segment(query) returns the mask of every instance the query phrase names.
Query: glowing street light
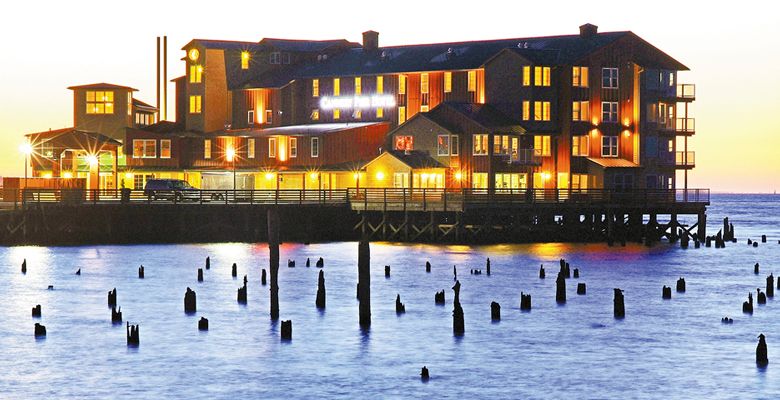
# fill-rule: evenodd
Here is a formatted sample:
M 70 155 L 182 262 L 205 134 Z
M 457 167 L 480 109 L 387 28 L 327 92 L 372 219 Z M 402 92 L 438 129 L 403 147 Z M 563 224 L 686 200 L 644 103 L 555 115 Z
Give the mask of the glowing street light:
M 233 175 L 233 189 L 235 192 L 236 188 L 236 171 L 235 164 L 236 154 L 235 149 L 231 148 L 226 149 L 226 157 L 227 161 L 232 163 Z M 235 193 L 234 191 L 234 195 L 235 197 Z
M 29 157 L 32 153 L 33 149 L 30 143 L 28 141 L 27 143 L 23 143 L 19 148 L 20 152 L 24 154 L 24 171 L 25 169 L 24 175 L 25 173 L 24 180 L 24 187 L 26 190 L 27 186 L 27 178 L 28 174 L 27 172 L 27 168 L 29 161 Z

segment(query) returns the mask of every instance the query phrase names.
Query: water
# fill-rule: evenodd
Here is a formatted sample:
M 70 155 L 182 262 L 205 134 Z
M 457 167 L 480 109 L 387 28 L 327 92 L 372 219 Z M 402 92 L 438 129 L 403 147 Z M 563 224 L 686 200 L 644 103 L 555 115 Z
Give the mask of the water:
M 269 286 L 260 286 L 260 268 L 267 268 L 268 250 L 265 244 L 227 244 L 0 248 L 0 397 L 5 398 L 318 398 L 370 397 L 507 398 L 778 398 L 780 386 L 780 293 L 749 316 L 740 313 L 748 292 L 764 285 L 770 271 L 780 276 L 780 197 L 774 196 L 715 195 L 709 213 L 709 234 L 717 232 L 723 216 L 731 216 L 740 242 L 725 249 L 704 248 L 683 250 L 671 246 L 610 248 L 599 244 L 553 244 L 466 246 L 372 244 L 372 327 L 367 334 L 358 328 L 358 304 L 355 298 L 357 243 L 283 244 L 279 277 L 281 318 L 293 320 L 293 341 L 288 343 L 279 341 L 280 325 L 269 320 Z M 112 326 L 106 300 L 107 291 L 115 287 L 125 320 L 140 324 L 141 347 L 126 348 L 124 325 Z M 457 263 L 466 327 L 464 338 L 452 336 L 452 265 Z M 568 302 L 563 307 L 555 303 L 555 276 L 561 256 L 581 270 L 581 278 L 567 281 Z M 328 307 L 323 313 L 314 308 L 318 270 L 312 266 L 319 256 L 324 257 Z M 755 368 L 756 335 L 767 334 L 770 364 L 766 369 Z M 41 303 L 48 336 L 42 340 L 34 339 L 31 309 Z M 625 290 L 626 319 L 618 321 L 612 318 L 612 288 Z M 187 286 L 197 291 L 198 311 L 194 317 L 183 314 L 183 296 Z M 687 280 L 687 292 L 662 301 L 661 286 L 673 286 L 680 275 Z M 248 306 L 236 303 L 236 291 L 245 273 L 249 279 Z M 529 313 L 519 311 L 519 291 L 532 294 L 533 310 Z M 492 260 L 492 275 L 469 275 L 469 268 L 483 268 L 487 256 Z M 767 233 L 770 242 L 753 249 L 745 244 L 746 237 L 758 238 Z M 201 284 L 195 278 L 208 254 L 213 264 Z M 490 321 L 490 301 L 501 303 L 501 322 Z M 434 292 L 445 288 L 447 306 L 434 306 Z M 396 316 L 393 303 L 399 292 L 407 314 Z M 196 322 L 202 315 L 210 320 L 210 331 L 198 332 Z M 424 364 L 430 368 L 432 379 L 423 384 L 417 375 Z M 575 295 L 577 281 L 588 284 L 587 296 Z M 548 279 L 538 280 L 539 264 L 545 264 Z M 18 268 L 26 256 L 29 272 L 23 276 Z M 236 261 L 240 277 L 231 278 L 230 265 Z M 146 279 L 137 279 L 137 267 L 144 264 Z M 721 325 L 721 317 L 733 316 L 734 325 Z M 386 263 L 392 266 L 392 278 L 383 277 Z M 297 259 L 297 268 L 286 268 L 287 258 Z M 433 272 L 425 274 L 424 261 L 431 260 Z M 761 262 L 761 274 L 753 275 L 753 263 Z M 304 266 L 306 257 L 313 259 L 311 269 Z

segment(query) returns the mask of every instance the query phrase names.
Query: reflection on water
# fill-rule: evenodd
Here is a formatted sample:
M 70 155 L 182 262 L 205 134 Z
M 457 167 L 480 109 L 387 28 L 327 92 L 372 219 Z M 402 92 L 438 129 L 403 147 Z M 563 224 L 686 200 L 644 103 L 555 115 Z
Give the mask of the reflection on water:
M 776 398 L 780 391 L 780 368 L 756 369 L 754 361 L 758 332 L 766 333 L 771 361 L 780 347 L 780 296 L 758 306 L 752 317 L 741 314 L 741 304 L 748 292 L 764 286 L 765 275 L 780 274 L 780 209 L 774 198 L 714 197 L 710 214 L 710 234 L 717 231 L 722 215 L 732 216 L 740 243 L 724 249 L 628 246 L 611 248 L 601 244 L 544 244 L 479 246 L 372 244 L 372 325 L 367 333 L 358 327 L 356 243 L 283 244 L 279 279 L 281 319 L 293 319 L 293 341 L 279 341 L 279 324 L 268 319 L 269 287 L 260 285 L 260 270 L 268 266 L 267 244 L 230 244 L 0 248 L 0 370 L 0 398 L 92 397 L 187 398 L 457 397 L 462 398 L 708 398 L 713 397 Z M 124 325 L 112 326 L 106 302 L 106 292 L 116 286 L 125 321 L 141 324 L 141 347 L 126 348 Z M 458 266 L 466 328 L 463 338 L 452 336 L 452 265 Z M 560 257 L 581 270 L 581 279 L 567 281 L 568 301 L 563 307 L 555 303 L 555 275 Z M 315 308 L 318 268 L 305 268 L 305 259 L 324 257 L 328 307 L 322 312 Z M 35 341 L 30 310 L 41 303 L 48 338 Z M 612 319 L 612 288 L 625 290 L 626 320 Z M 661 286 L 671 286 L 680 275 L 687 280 L 687 293 L 673 293 L 673 300 L 661 300 Z M 185 316 L 182 299 L 187 286 L 197 291 L 198 313 Z M 248 274 L 248 305 L 235 302 L 242 275 Z M 519 292 L 532 293 L 533 310 L 519 312 Z M 771 243 L 749 248 L 743 239 L 768 234 Z M 491 259 L 492 276 L 467 274 L 470 268 L 484 268 L 486 257 Z M 501 303 L 501 322 L 490 321 L 490 301 Z M 208 254 L 212 267 L 200 284 L 195 279 Z M 446 293 L 446 306 L 434 306 L 433 294 L 442 288 Z M 425 385 L 418 380 L 421 366 L 430 368 L 432 380 Z M 393 307 L 399 293 L 407 312 L 397 316 Z M 197 331 L 199 317 L 209 318 L 209 332 Z M 588 295 L 575 295 L 576 282 L 586 282 Z M 727 314 L 735 319 L 733 325 L 722 325 L 719 319 Z M 547 279 L 537 278 L 540 263 L 548 270 Z M 28 274 L 19 273 L 22 259 L 28 259 Z M 137 279 L 137 267 L 145 265 L 145 280 Z M 229 266 L 236 262 L 239 278 L 233 279 Z M 754 275 L 751 266 L 760 261 L 762 274 Z M 297 259 L 296 268 L 286 268 L 286 259 Z M 391 265 L 392 275 L 385 279 L 383 265 Z M 425 273 L 425 260 L 431 260 L 432 273 Z

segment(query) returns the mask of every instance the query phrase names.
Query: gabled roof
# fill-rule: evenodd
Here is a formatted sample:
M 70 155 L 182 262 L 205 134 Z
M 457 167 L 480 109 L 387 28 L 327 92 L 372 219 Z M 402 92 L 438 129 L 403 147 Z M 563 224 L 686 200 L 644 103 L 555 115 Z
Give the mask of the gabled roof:
M 40 142 L 46 142 L 66 135 L 86 137 L 86 139 L 94 141 L 99 144 L 108 144 L 121 146 L 121 142 L 100 133 L 80 130 L 79 130 L 72 127 L 60 129 L 26 134 L 25 137 L 35 137 Z
M 252 49 L 258 46 L 258 42 L 239 41 L 223 40 L 201 39 L 193 39 L 182 47 L 182 51 L 188 48 L 194 43 L 197 43 L 204 48 L 209 49 L 230 49 L 247 50 Z
M 360 47 L 360 44 L 348 41 L 344 39 L 326 40 L 303 40 L 291 39 L 269 38 L 264 38 L 259 43 L 260 45 L 264 45 L 272 47 L 277 50 L 293 52 L 319 52 L 331 47 L 337 46 L 352 47 Z
M 392 157 L 413 169 L 448 168 L 430 156 L 427 152 L 419 151 L 410 151 L 406 152 L 397 150 L 392 150 L 390 151 L 386 151 L 367 163 L 363 165 L 361 169 L 365 169 L 367 166 L 384 157 Z
M 96 83 L 92 84 L 89 84 L 73 86 L 66 88 L 70 90 L 85 89 L 116 89 L 134 91 L 139 91 L 136 89 L 131 87 L 112 84 L 106 83 Z
M 627 160 L 620 158 L 607 158 L 587 157 L 588 161 L 594 163 L 600 167 L 605 168 L 636 168 L 640 167 L 639 165 Z
M 445 124 L 453 124 L 452 118 L 445 113 L 446 109 L 454 110 L 479 125 L 492 132 L 499 133 L 525 134 L 527 131 L 519 122 L 514 120 L 499 110 L 486 104 L 449 102 L 445 102 L 428 112 L 428 117 L 435 121 L 439 121 Z
M 157 107 L 151 105 L 140 100 L 136 98 L 132 98 L 133 104 L 133 106 L 142 110 L 143 111 L 147 111 L 154 112 L 158 111 Z
M 168 121 L 160 121 L 156 123 L 135 130 L 140 131 L 154 133 L 166 134 L 175 133 L 181 134 L 189 132 L 183 132 L 184 128 L 184 124 Z
M 260 129 L 223 130 L 206 133 L 210 136 L 240 136 L 255 137 L 281 135 L 308 136 L 320 135 L 361 128 L 374 125 L 389 124 L 386 122 L 346 122 L 344 123 L 325 123 L 298 125 L 283 126 Z

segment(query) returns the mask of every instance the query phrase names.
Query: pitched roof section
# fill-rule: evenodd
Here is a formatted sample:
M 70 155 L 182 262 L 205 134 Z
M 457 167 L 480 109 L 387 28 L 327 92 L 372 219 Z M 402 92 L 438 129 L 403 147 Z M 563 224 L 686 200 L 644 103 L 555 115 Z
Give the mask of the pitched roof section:
M 99 144 L 108 144 L 120 146 L 121 142 L 100 133 L 80 130 L 70 127 L 72 128 L 66 128 L 60 129 L 27 134 L 24 136 L 29 137 L 33 137 L 40 142 L 46 142 L 66 135 L 77 136 L 82 136 L 89 140 L 94 141 Z
M 259 42 L 260 45 L 264 45 L 272 47 L 277 50 L 293 52 L 319 52 L 334 46 L 355 47 L 360 47 L 360 44 L 348 41 L 344 39 L 328 40 L 301 40 L 291 39 L 265 38 Z
M 474 124 L 490 133 L 500 133 L 522 135 L 528 131 L 516 121 L 512 119 L 494 107 L 485 104 L 467 103 L 445 102 L 440 104 L 429 112 L 416 114 L 411 120 L 417 118 L 425 118 L 454 134 L 462 133 L 465 129 L 463 124 Z M 404 124 L 391 131 L 388 135 L 392 135 L 395 131 L 406 129 Z
M 139 91 L 136 89 L 131 87 L 112 84 L 106 83 L 96 83 L 92 84 L 89 84 L 73 86 L 66 88 L 70 90 L 85 89 L 116 89 L 134 91 Z
M 281 135 L 304 136 L 311 136 L 332 133 L 361 128 L 374 125 L 389 124 L 386 122 L 352 122 L 348 123 L 325 123 L 285 126 L 275 127 L 260 129 L 247 129 L 209 132 L 208 136 L 242 136 L 255 137 Z
M 132 98 L 133 104 L 133 106 L 143 111 L 147 111 L 154 112 L 158 111 L 157 107 L 151 105 L 140 100 L 136 98 Z
M 256 48 L 259 44 L 257 42 L 237 41 L 223 40 L 201 39 L 193 39 L 182 47 L 182 51 L 188 48 L 194 43 L 197 43 L 201 46 L 207 49 L 230 49 L 247 50 Z
M 620 158 L 606 158 L 588 157 L 587 159 L 600 167 L 605 168 L 636 168 L 640 167 L 639 165 L 627 160 Z
M 447 167 L 430 156 L 427 152 L 419 151 L 411 151 L 407 152 L 395 150 L 387 152 L 391 155 L 410 167 L 414 169 L 441 168 L 445 168 Z

